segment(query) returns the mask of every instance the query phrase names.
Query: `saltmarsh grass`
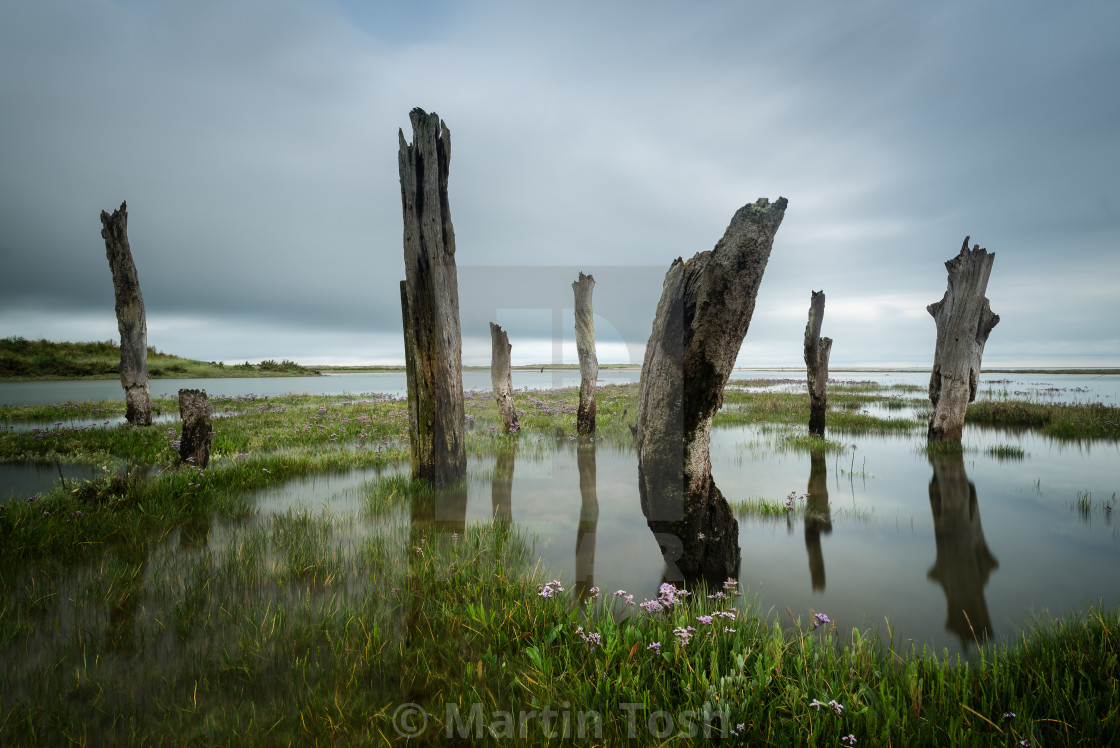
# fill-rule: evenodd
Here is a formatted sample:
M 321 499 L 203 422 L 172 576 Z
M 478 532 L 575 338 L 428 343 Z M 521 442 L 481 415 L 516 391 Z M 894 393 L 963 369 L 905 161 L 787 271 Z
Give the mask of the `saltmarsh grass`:
M 1051 403 L 1016 400 L 983 400 L 971 404 L 966 414 L 966 421 L 970 423 L 1010 426 L 1025 426 L 1039 429 L 1050 436 L 1066 438 L 1094 437 L 1115 439 L 1120 438 L 1120 407 L 1101 403 Z
M 998 460 L 1009 460 L 1020 461 L 1026 458 L 1027 453 L 1022 448 L 1015 445 L 1000 444 L 994 445 L 985 449 L 985 453 L 996 458 Z
M 248 493 L 304 474 L 407 461 L 407 416 L 403 402 L 312 397 L 229 403 L 233 415 L 215 420 L 214 461 L 206 470 L 178 467 L 167 426 L 64 432 L 38 440 L 19 434 L 0 434 L 0 454 L 113 462 L 100 479 L 55 488 L 45 496 L 4 506 L 0 515 L 0 730 L 0 744 L 357 744 L 401 741 L 400 705 L 415 703 L 429 715 L 420 742 L 561 743 L 566 734 L 601 744 L 691 743 L 708 732 L 753 745 L 837 745 L 849 734 L 861 745 L 1108 744 L 1120 738 L 1120 687 L 1116 679 L 1120 620 L 1116 611 L 1093 606 L 1077 619 L 1039 620 L 1014 641 L 978 647 L 962 657 L 905 649 L 811 610 L 775 617 L 723 589 L 693 589 L 683 600 L 663 591 L 657 608 L 618 594 L 551 582 L 532 562 L 530 539 L 507 521 L 458 525 L 442 507 L 460 499 L 461 486 L 439 491 L 397 475 L 369 483 L 357 515 L 294 511 L 265 516 L 249 503 Z M 518 393 L 522 433 L 502 436 L 489 395 L 468 397 L 471 452 L 546 451 L 575 439 L 574 391 Z M 636 388 L 618 386 L 599 393 L 599 439 L 606 444 L 632 450 Z M 749 412 L 771 410 L 778 425 L 805 418 L 807 396 L 728 397 Z M 789 517 L 806 509 L 797 497 L 737 506 L 747 516 Z M 543 725 L 544 708 L 560 713 Z

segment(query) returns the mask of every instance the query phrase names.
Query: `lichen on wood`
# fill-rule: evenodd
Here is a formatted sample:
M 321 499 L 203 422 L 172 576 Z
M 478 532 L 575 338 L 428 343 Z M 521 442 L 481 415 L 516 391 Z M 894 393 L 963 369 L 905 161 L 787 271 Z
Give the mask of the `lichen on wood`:
M 512 347 L 509 342 L 507 333 L 497 324 L 490 322 L 492 343 L 491 379 L 493 392 L 502 422 L 502 433 L 506 434 L 515 433 L 519 427 L 513 393 L 511 370 L 511 353 Z
M 409 113 L 414 137 L 411 146 L 399 131 L 399 166 L 402 202 L 403 238 L 406 281 L 401 290 L 406 356 L 409 373 L 409 400 L 412 476 L 440 484 L 461 480 L 466 470 L 460 327 L 454 233 L 448 202 L 448 170 L 451 148 L 449 130 L 435 113 L 428 114 L 418 107 Z
M 808 314 L 808 320 L 804 335 L 804 357 L 807 368 L 807 375 L 810 400 L 809 434 L 824 438 L 826 427 L 828 365 L 832 339 L 820 337 L 825 305 L 825 295 L 823 291 L 812 291 L 811 303 Z
M 120 336 L 120 378 L 126 401 L 126 419 L 131 425 L 142 426 L 151 425 L 151 402 L 147 366 L 147 337 L 145 308 L 127 235 L 127 204 L 123 202 L 111 215 L 103 210 L 100 215 L 103 237 L 114 286 L 116 314 Z
M 721 405 L 724 387 L 732 370 L 753 313 L 759 285 L 787 205 L 785 197 L 772 204 L 763 198 L 738 210 L 714 250 L 698 253 L 686 263 L 678 257 L 666 274 L 644 360 L 639 388 L 638 421 L 639 488 L 642 508 L 667 565 L 663 577 L 687 581 L 701 578 L 716 583 L 737 575 L 740 558 L 737 521 L 712 478 L 709 448 L 712 417 Z
M 928 306 L 927 310 L 935 320 L 937 332 L 934 362 L 930 383 L 929 394 L 933 406 L 927 434 L 929 442 L 940 441 L 961 442 L 967 405 L 975 399 L 979 381 L 983 351 L 991 330 L 998 324 L 1000 317 L 992 312 L 985 293 L 995 255 L 976 245 L 972 250 L 967 249 L 970 237 L 966 236 L 959 254 L 945 263 L 948 274 L 948 286 L 942 300 Z
M 598 367 L 595 345 L 592 298 L 595 282 L 594 277 L 580 272 L 578 279 L 572 283 L 574 294 L 574 304 L 575 332 L 581 379 L 577 417 L 577 433 L 585 436 L 595 433 L 596 423 L 596 383 Z

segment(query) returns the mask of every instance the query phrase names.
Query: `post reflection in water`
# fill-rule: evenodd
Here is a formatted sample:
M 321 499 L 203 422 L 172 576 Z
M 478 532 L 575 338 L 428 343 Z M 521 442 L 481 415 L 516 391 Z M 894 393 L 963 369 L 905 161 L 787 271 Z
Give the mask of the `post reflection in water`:
M 968 478 L 962 454 L 929 457 L 934 472 L 928 487 L 934 524 L 937 558 L 927 576 L 941 585 L 945 593 L 948 607 L 946 629 L 956 634 L 965 648 L 971 643 L 981 643 L 990 636 L 992 627 L 984 592 L 991 570 L 998 568 L 998 563 L 986 544 L 981 523 L 975 486 Z
M 145 544 L 125 547 L 120 553 L 119 561 L 128 571 L 127 578 L 121 579 L 121 583 L 114 585 L 109 598 L 108 622 L 105 634 L 105 647 L 110 651 L 122 654 L 132 654 L 135 649 L 136 618 L 139 605 L 139 592 L 143 586 L 147 564 L 148 550 Z
M 577 448 L 577 460 L 581 500 L 580 516 L 577 532 L 575 560 L 576 578 L 576 594 L 582 604 L 588 598 L 590 589 L 595 586 L 594 575 L 596 535 L 599 512 L 596 479 L 596 443 L 592 441 L 587 444 L 580 444 Z
M 411 499 L 411 523 L 410 534 L 414 545 L 431 533 L 457 533 L 461 534 L 465 531 L 468 490 L 466 481 L 458 481 L 452 484 L 436 486 L 413 492 Z
M 826 462 L 824 452 L 814 450 L 810 455 L 810 475 L 808 483 L 806 505 L 804 517 L 804 528 L 805 542 L 808 555 L 812 587 L 814 591 L 824 591 L 826 584 L 825 567 L 820 539 L 822 533 L 831 534 L 832 530 L 829 505 Z
M 502 448 L 498 453 L 492 479 L 492 516 L 495 521 L 507 525 L 512 522 L 512 486 L 517 448 L 515 443 L 506 448 Z
M 211 523 L 208 515 L 187 520 L 180 528 L 180 547 L 185 550 L 196 550 L 208 548 Z

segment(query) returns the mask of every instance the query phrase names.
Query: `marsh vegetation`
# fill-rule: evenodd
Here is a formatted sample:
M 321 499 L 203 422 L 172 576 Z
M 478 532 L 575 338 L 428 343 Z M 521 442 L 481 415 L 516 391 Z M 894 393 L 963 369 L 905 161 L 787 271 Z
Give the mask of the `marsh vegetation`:
M 915 387 L 830 383 L 828 441 L 803 436 L 808 394 L 757 381 L 731 383 L 713 430 L 713 471 L 742 524 L 744 561 L 738 582 L 681 592 L 660 584 L 660 555 L 640 520 L 633 435 L 636 385 L 599 388 L 595 441 L 577 437 L 577 389 L 517 391 L 518 433 L 505 436 L 490 393 L 465 395 L 467 478 L 438 490 L 408 479 L 408 404 L 388 395 L 216 397 L 210 467 L 178 467 L 177 423 L 0 433 L 0 459 L 11 462 L 83 464 L 98 471 L 92 480 L 68 480 L 0 505 L 0 645 L 7 666 L 0 678 L 0 738 L 5 744 L 114 742 L 280 744 L 391 742 L 402 740 L 401 704 L 426 710 L 425 740 L 519 738 L 496 714 L 534 712 L 527 739 L 542 744 L 585 735 L 605 744 L 683 742 L 706 731 L 749 744 L 915 744 L 1107 744 L 1118 736 L 1116 588 L 1104 586 L 1087 603 L 1032 615 L 1025 607 L 1011 629 L 996 616 L 954 646 L 933 646 L 904 614 L 868 622 L 840 601 L 862 587 L 911 588 L 905 557 L 879 576 L 848 579 L 852 548 L 916 547 L 902 520 L 926 525 L 941 581 L 960 574 L 959 539 L 989 544 L 1004 576 L 1023 564 L 1004 536 L 1036 544 L 1034 529 L 1002 529 L 997 508 L 1015 503 L 1063 536 L 1116 553 L 1107 476 L 1071 489 L 1043 468 L 1048 453 L 1115 459 L 1116 406 L 1058 405 L 1063 441 L 1038 435 L 1039 426 L 1000 422 L 1042 404 L 1012 401 L 980 413 L 1002 429 L 952 450 L 925 451 L 924 401 Z M 60 420 L 78 410 L 95 420 L 124 409 L 121 401 L 0 408 L 5 423 Z M 1003 598 L 967 576 L 965 587 L 937 581 L 934 606 L 1007 611 Z M 808 574 L 785 540 L 806 547 L 814 588 L 760 589 L 753 583 L 768 563 Z M 923 465 L 915 503 L 894 463 Z M 980 507 L 985 527 L 964 521 Z M 1000 480 L 1012 486 L 1005 497 L 991 488 Z

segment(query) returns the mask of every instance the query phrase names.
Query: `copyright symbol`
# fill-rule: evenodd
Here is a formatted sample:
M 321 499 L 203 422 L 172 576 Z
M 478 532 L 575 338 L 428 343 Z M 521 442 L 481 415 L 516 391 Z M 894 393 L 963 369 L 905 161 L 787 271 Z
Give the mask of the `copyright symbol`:
M 428 716 L 425 710 L 419 705 L 411 702 L 400 705 L 394 712 L 392 719 L 393 728 L 400 737 L 411 738 L 421 735 L 426 729 L 428 722 Z

